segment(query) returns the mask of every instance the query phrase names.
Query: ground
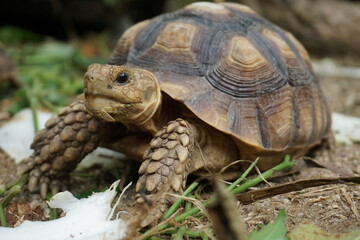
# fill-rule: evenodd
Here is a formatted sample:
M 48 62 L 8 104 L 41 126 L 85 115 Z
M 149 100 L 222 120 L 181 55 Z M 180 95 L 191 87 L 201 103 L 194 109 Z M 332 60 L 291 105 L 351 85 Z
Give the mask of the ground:
M 299 191 L 283 194 L 246 205 L 239 204 L 239 210 L 250 231 L 257 229 L 259 224 L 265 224 L 273 220 L 280 209 L 286 209 L 288 229 L 292 229 L 300 223 L 312 223 L 329 232 L 348 232 L 360 229 L 360 184 L 341 183 L 309 188 Z M 300 173 L 283 179 L 283 181 L 316 178 L 347 176 L 351 175 L 360 176 L 360 153 L 359 144 L 354 143 L 354 145 L 348 146 L 336 144 L 330 150 L 324 149 L 317 151 L 313 157 L 325 167 L 306 166 L 301 169 Z M 348 77 L 330 76 L 320 71 L 318 74 L 326 96 L 332 109 L 336 111 L 360 117 L 360 83 L 357 78 Z M 6 208 L 7 216 L 10 226 L 16 225 L 25 218 L 42 220 L 49 215 L 48 209 L 43 210 L 46 204 L 35 195 L 31 195 L 25 192 L 19 196 Z M 4 152 L 0 151 L 0 185 L 13 181 L 15 177 L 16 166 L 13 162 Z M 75 192 L 79 192 L 93 185 L 105 187 L 105 181 L 100 181 L 97 177 L 97 183 L 84 184 L 89 181 L 74 185 L 71 190 Z M 6 122 L 7 116 L 4 110 L 8 104 L 5 100 L 0 105 L 0 124 Z M 124 199 L 124 205 L 132 204 L 134 198 L 132 189 Z M 271 180 L 270 185 L 275 185 L 280 183 Z M 104 176 L 97 170 L 93 173 Z M 110 186 L 112 179 L 107 179 Z M 267 186 L 264 184 L 255 188 Z

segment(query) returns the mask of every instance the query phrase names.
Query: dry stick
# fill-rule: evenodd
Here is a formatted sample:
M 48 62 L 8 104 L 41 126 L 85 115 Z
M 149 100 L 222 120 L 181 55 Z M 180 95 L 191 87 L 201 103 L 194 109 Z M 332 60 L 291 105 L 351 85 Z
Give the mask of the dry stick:
M 290 157 L 287 155 L 282 163 L 264 172 L 261 176 L 257 176 L 256 178 L 246 181 L 246 182 L 239 186 L 234 188 L 231 184 L 228 188 L 232 187 L 231 193 L 236 194 L 242 192 L 255 185 L 261 182 L 264 177 L 266 179 L 272 176 L 275 172 L 281 171 L 285 169 L 293 167 L 295 164 L 295 162 L 290 160 Z M 174 218 L 176 222 L 180 222 L 184 220 L 188 217 L 193 215 L 199 212 L 201 210 L 197 207 L 195 207 L 190 210 Z M 149 234 L 150 230 L 151 232 L 160 231 L 170 226 L 168 222 L 163 224 L 159 225 L 145 232 L 144 235 Z M 203 204 L 205 207 L 212 203 L 216 201 L 216 197 L 213 197 L 203 202 Z M 242 175 L 245 175 L 246 171 L 245 173 Z M 150 238 L 146 238 L 144 239 L 148 239 Z M 242 178 L 243 176 L 239 177 Z
M 300 191 L 307 188 L 326 185 L 333 184 L 356 183 L 360 183 L 360 177 L 344 177 L 342 178 L 335 178 L 315 179 L 311 179 L 299 180 L 288 183 L 282 184 L 277 186 L 259 189 L 237 195 L 236 198 L 243 204 L 248 204 L 254 202 L 258 200 L 267 198 L 275 196 L 281 194 L 283 194 L 295 191 Z

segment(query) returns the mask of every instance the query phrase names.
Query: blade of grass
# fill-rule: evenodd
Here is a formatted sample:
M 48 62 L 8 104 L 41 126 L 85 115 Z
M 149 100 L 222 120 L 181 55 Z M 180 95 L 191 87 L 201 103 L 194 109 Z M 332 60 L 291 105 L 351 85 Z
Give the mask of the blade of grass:
M 250 172 L 255 166 L 257 163 L 259 159 L 258 157 L 256 160 L 252 162 L 252 163 L 242 175 L 235 181 L 229 186 L 227 188 L 228 191 L 232 191 L 237 185 L 245 179 Z
M 294 166 L 295 164 L 295 162 L 290 160 L 290 158 L 287 154 L 283 162 L 268 170 L 261 174 L 261 176 L 258 176 L 255 178 L 247 181 L 232 190 L 231 193 L 236 194 L 242 192 L 255 185 L 263 181 L 263 179 L 266 179 L 270 177 L 276 172 L 282 171 L 282 170 L 290 168 Z
M 4 207 L 0 204 L 0 222 L 1 226 L 6 227 L 7 227 L 7 221 L 5 217 L 4 211 Z
M 201 239 L 204 240 L 208 240 L 209 239 L 208 235 L 204 232 L 202 232 L 201 235 Z
M 37 98 L 36 100 L 35 94 L 31 94 L 34 92 L 33 91 L 29 92 L 31 91 L 27 89 L 25 89 L 26 96 L 30 104 L 31 111 L 32 115 L 34 131 L 35 135 L 38 132 L 39 128 L 39 123 L 38 119 L 37 110 L 36 110 L 38 105 L 37 102 Z
M 262 176 L 258 176 L 255 178 L 247 181 L 239 186 L 235 188 L 231 191 L 233 194 L 236 194 L 246 190 L 251 187 L 270 177 L 276 172 L 281 171 L 294 166 L 295 162 L 290 160 L 290 157 L 287 155 L 284 159 L 284 161 L 278 165 L 262 173 Z M 181 214 L 173 219 L 177 222 L 181 222 L 187 218 L 188 217 L 196 214 L 201 211 L 198 207 L 194 207 L 191 209 Z M 170 226 L 172 226 L 168 223 L 164 223 L 164 224 L 157 225 L 157 226 L 145 232 L 143 235 L 148 234 L 151 232 L 154 232 L 163 230 Z M 216 197 L 213 197 L 203 202 L 203 206 L 205 207 L 212 203 L 216 201 Z M 150 238 L 146 238 L 144 239 L 148 239 Z
M 162 220 L 165 220 L 169 218 L 179 207 L 183 200 L 183 199 L 178 198 L 175 203 L 167 210 L 163 216 Z M 193 182 L 184 192 L 182 195 L 183 196 L 187 196 L 200 184 L 197 182 Z
M 186 230 L 186 226 L 184 225 L 178 228 L 176 233 L 172 235 L 171 240 L 182 240 Z
M 148 239 L 150 240 L 164 240 L 159 238 L 158 237 L 153 236 Z
M 200 238 L 204 232 L 203 230 L 188 230 L 188 229 L 184 232 L 184 236 L 185 236 L 193 238 Z M 175 233 L 179 230 L 175 229 L 170 230 L 163 233 L 165 234 L 177 234 Z M 210 234 L 214 235 L 214 233 L 213 229 L 209 228 L 211 229 L 207 229 L 209 235 Z
M 7 227 L 7 223 L 4 212 L 4 207 L 10 202 L 12 198 L 21 192 L 21 186 L 17 185 L 14 185 L 9 191 L 0 202 L 0 221 L 2 226 Z
M 264 172 L 262 175 L 250 180 L 235 188 L 231 191 L 234 194 L 239 193 L 246 190 L 251 187 L 254 186 L 259 183 L 264 179 L 262 178 L 266 179 L 270 177 L 276 172 L 281 171 L 285 169 L 293 167 L 296 163 L 294 161 L 290 161 L 290 157 L 287 156 L 282 163 Z M 185 212 L 177 217 L 175 219 L 176 222 L 180 222 L 182 221 L 187 217 L 195 214 L 199 212 L 200 210 L 199 208 L 195 207 L 193 208 L 187 212 Z M 217 200 L 213 197 L 204 202 L 203 204 L 205 207 Z
M 17 185 L 19 185 L 22 189 L 23 185 L 24 187 L 25 185 L 28 180 L 28 174 L 25 174 L 23 175 L 15 181 L 7 184 L 2 188 L 0 190 L 0 195 L 1 195 L 8 190 Z
M 182 240 L 185 233 L 187 229 L 187 226 L 186 225 L 182 225 L 175 234 L 172 235 L 171 240 Z M 187 211 L 191 209 L 192 205 L 192 203 L 190 202 L 186 202 L 185 207 L 185 211 Z M 193 196 L 188 196 L 191 197 L 195 197 Z
M 1 190 L 1 195 L 7 191 L 8 191 L 6 195 L 1 199 L 0 204 L 0 222 L 2 226 L 6 227 L 7 225 L 7 223 L 4 212 L 4 209 L 12 199 L 14 197 L 21 192 L 22 189 L 25 185 L 28 179 L 28 175 L 26 174 L 24 174 L 17 180 L 13 182 L 8 184 L 2 189 Z

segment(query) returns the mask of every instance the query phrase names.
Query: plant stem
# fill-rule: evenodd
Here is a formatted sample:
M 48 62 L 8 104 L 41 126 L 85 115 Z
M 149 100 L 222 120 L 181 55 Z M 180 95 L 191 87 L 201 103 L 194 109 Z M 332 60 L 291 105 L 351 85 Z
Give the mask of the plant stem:
M 242 192 L 255 185 L 263 181 L 263 179 L 266 179 L 270 177 L 276 172 L 282 171 L 282 170 L 293 167 L 295 164 L 295 162 L 290 160 L 290 159 L 287 154 L 283 162 L 268 170 L 261 174 L 261 176 L 258 176 L 255 178 L 247 181 L 232 190 L 231 193 L 236 194 Z
M 7 184 L 2 190 L 1 188 L 1 193 L 0 195 L 9 190 L 9 192 L 1 199 L 0 204 L 0 222 L 2 226 L 6 227 L 7 225 L 7 223 L 4 212 L 4 207 L 6 207 L 13 197 L 20 193 L 26 182 L 27 182 L 28 176 L 27 174 L 23 174 L 17 181 Z
M 201 239 L 206 240 L 210 239 L 209 238 L 205 232 L 201 232 Z
M 172 235 L 171 240 L 182 240 L 185 233 L 187 229 L 187 226 L 185 225 L 183 225 L 179 227 L 178 231 L 174 234 Z M 185 211 L 187 211 L 191 209 L 192 203 L 190 202 L 186 202 L 185 207 Z M 188 196 L 191 197 L 195 197 L 193 196 Z
M 0 222 L 1 226 L 6 227 L 7 227 L 7 223 L 4 212 L 4 209 L 1 203 L 0 205 Z
M 184 199 L 177 199 L 175 203 L 167 210 L 163 216 L 162 220 L 165 220 L 169 218 L 179 207 L 183 200 Z M 197 182 L 193 182 L 184 192 L 182 195 L 183 196 L 187 196 L 200 184 Z
M 293 167 L 296 163 L 294 161 L 290 161 L 288 155 L 284 160 L 283 162 L 268 170 L 261 174 L 263 176 L 258 176 L 255 178 L 247 181 L 232 190 L 231 193 L 236 194 L 244 191 L 253 186 L 254 186 L 265 179 L 266 179 L 270 177 L 276 172 L 289 168 Z M 197 207 L 195 207 L 190 210 L 181 214 L 177 217 L 175 219 L 176 222 L 180 222 L 184 220 L 187 217 L 195 214 L 199 212 L 201 210 Z M 205 207 L 212 203 L 216 201 L 216 197 L 212 197 L 207 200 L 207 201 L 203 202 L 203 206 Z
M 20 185 L 16 185 L 12 187 L 11 188 L 7 194 L 5 196 L 0 202 L 0 221 L 2 226 L 6 227 L 7 225 L 7 223 L 4 212 L 4 207 L 10 202 L 12 198 L 21 192 L 22 187 Z
M 233 188 L 230 193 L 236 194 L 244 191 L 251 187 L 272 176 L 276 172 L 281 171 L 285 169 L 293 167 L 295 164 L 295 162 L 290 160 L 290 158 L 287 154 L 283 162 L 268 170 L 261 174 L 261 176 L 258 176 L 253 179 L 246 181 L 241 185 L 234 188 L 237 184 L 232 184 L 227 188 Z M 188 217 L 194 215 L 200 211 L 199 207 L 194 207 L 187 211 L 174 218 L 176 222 L 180 222 L 184 221 Z M 145 232 L 144 235 L 153 232 L 157 232 L 165 229 L 172 225 L 168 223 L 164 223 L 153 228 Z M 216 197 L 212 197 L 202 203 L 203 206 L 205 207 L 212 203 L 216 201 Z M 247 169 L 241 177 L 236 181 L 241 182 L 251 170 Z M 256 162 L 249 167 L 254 167 Z M 186 231 L 185 234 L 186 236 L 188 231 Z M 149 239 L 148 237 L 144 239 Z
M 157 237 L 153 236 L 148 239 L 150 240 L 163 240 Z
M 30 92 L 29 90 L 25 89 L 26 96 L 30 104 L 31 111 L 33 120 L 34 133 L 37 133 L 39 129 L 38 117 L 36 109 L 37 109 L 38 103 L 37 105 L 37 100 L 34 95 L 36 94 L 32 94 L 33 92 L 34 91 Z
M 238 184 L 244 180 L 253 168 L 254 168 L 257 163 L 259 159 L 258 157 L 256 160 L 251 163 L 251 164 L 243 174 L 235 181 L 229 186 L 227 187 L 228 191 L 232 191 Z
M 187 230 L 184 232 L 184 236 L 187 236 L 193 238 L 200 238 L 203 234 L 207 235 L 203 232 L 205 231 L 199 230 Z M 163 233 L 167 234 L 175 234 L 177 230 L 176 229 L 172 229 L 174 230 L 170 230 Z M 214 233 L 213 229 L 208 229 L 209 233 L 214 234 Z
M 182 240 L 186 230 L 186 226 L 184 225 L 180 227 L 175 234 L 172 235 L 171 240 Z

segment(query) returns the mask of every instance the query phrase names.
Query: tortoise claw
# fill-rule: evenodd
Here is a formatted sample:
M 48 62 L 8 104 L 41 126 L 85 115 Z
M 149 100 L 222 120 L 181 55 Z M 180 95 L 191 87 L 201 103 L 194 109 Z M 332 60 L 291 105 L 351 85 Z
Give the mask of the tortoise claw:
M 40 180 L 41 175 L 41 171 L 39 169 L 35 169 L 30 172 L 28 187 L 28 189 L 30 192 L 34 192 L 37 191 L 38 187 L 38 184 Z
M 62 185 L 60 181 L 56 179 L 55 178 L 52 182 L 51 180 L 51 184 L 50 186 L 52 194 L 53 195 L 57 194 L 62 189 Z
M 48 190 L 49 186 L 50 179 L 47 177 L 42 177 L 40 181 L 40 194 L 43 199 L 46 199 L 47 197 Z
M 67 180 L 63 177 L 60 182 L 60 180 L 58 179 L 53 179 L 47 176 L 42 175 L 43 173 L 40 169 L 36 168 L 30 172 L 29 180 L 28 185 L 28 190 L 33 193 L 35 192 L 39 192 L 41 197 L 46 200 L 49 190 L 51 190 L 51 193 L 54 195 L 64 188 L 65 189 L 66 189 L 65 184 L 66 186 Z

